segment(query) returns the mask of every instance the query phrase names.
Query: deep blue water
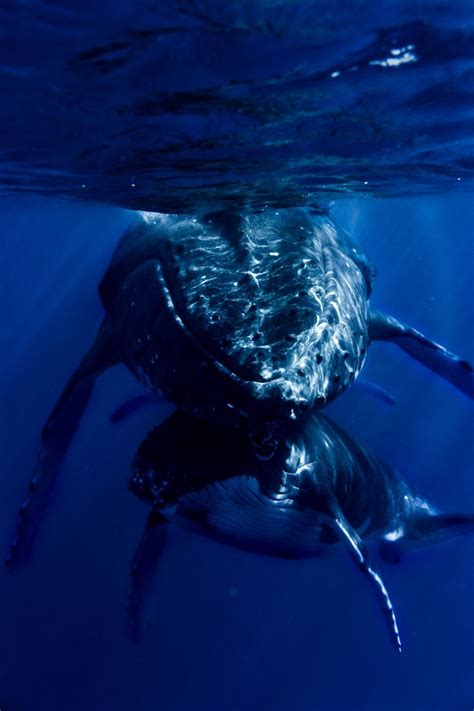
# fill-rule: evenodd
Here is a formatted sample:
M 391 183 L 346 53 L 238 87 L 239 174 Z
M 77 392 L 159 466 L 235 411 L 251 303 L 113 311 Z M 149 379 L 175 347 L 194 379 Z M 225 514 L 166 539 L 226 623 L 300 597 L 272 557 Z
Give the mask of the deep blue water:
M 145 410 L 117 426 L 108 421 L 113 408 L 141 390 L 124 367 L 117 367 L 101 379 L 69 454 L 31 563 L 17 573 L 0 577 L 0 704 L 3 709 L 230 709 L 375 710 L 458 711 L 471 708 L 474 691 L 473 538 L 461 538 L 411 554 L 397 566 L 379 563 L 397 608 L 405 649 L 400 658 L 394 653 L 369 590 L 345 555 L 321 560 L 281 561 L 235 550 L 174 528 L 159 568 L 149 627 L 138 646 L 126 636 L 125 613 L 129 566 L 146 510 L 127 490 L 128 465 L 139 441 L 164 412 Z M 131 215 L 124 210 L 34 198 L 5 201 L 1 216 L 2 251 L 1 346 L 1 546 L 6 551 L 14 524 L 14 515 L 33 469 L 42 423 L 100 320 L 101 310 L 95 287 L 113 248 Z M 373 301 L 472 359 L 474 355 L 472 284 L 474 277 L 473 245 L 474 211 L 471 196 L 448 196 L 385 201 L 352 200 L 336 205 L 335 216 L 357 236 L 380 268 Z M 450 511 L 473 509 L 472 403 L 386 343 L 371 347 L 366 374 L 396 396 L 397 408 L 387 408 L 365 394 L 350 391 L 329 409 L 336 420 L 395 467 L 437 505 Z
M 41 428 L 62 387 L 95 333 L 102 313 L 96 289 L 117 242 L 133 216 L 129 209 L 198 211 L 218 205 L 332 204 L 332 217 L 357 239 L 379 269 L 372 302 L 473 361 L 474 355 L 473 49 L 474 15 L 471 3 L 391 0 L 379 3 L 257 1 L 253 2 L 74 2 L 30 0 L 0 3 L 0 266 L 0 551 L 6 552 L 14 530 L 15 515 L 35 463 Z M 115 426 L 108 419 L 117 405 L 143 391 L 122 365 L 102 376 L 71 447 L 30 563 L 14 574 L 0 573 L 0 711 L 190 710 L 361 711 L 468 711 L 474 707 L 474 535 L 412 553 L 398 565 L 378 564 L 396 605 L 405 653 L 395 654 L 366 583 L 343 554 L 318 560 L 288 561 L 251 555 L 174 527 L 158 569 L 148 628 L 138 645 L 127 635 L 125 610 L 129 568 L 147 509 L 127 491 L 128 465 L 143 435 L 171 410 L 164 405 L 144 410 Z M 328 413 L 444 511 L 474 511 L 474 449 L 472 403 L 389 344 L 373 344 L 363 374 L 392 393 L 398 404 L 391 409 L 355 387 L 328 408 Z

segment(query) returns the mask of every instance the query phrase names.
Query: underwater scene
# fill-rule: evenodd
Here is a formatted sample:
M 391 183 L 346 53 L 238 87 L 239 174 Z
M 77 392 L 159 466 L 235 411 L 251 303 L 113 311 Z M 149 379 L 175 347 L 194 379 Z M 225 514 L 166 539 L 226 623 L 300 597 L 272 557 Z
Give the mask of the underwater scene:
M 5 564 L 0 571 L 0 711 L 150 711 L 401 711 L 471 711 L 474 707 L 474 5 L 464 0 L 375 1 L 311 0 L 7 0 L 0 3 L 0 420 L 0 544 Z

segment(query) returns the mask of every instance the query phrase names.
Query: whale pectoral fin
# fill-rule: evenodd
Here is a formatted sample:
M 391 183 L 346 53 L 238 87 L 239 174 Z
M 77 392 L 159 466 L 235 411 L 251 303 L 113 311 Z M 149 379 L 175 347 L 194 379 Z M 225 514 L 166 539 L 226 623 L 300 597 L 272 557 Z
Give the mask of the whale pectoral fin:
M 395 613 L 387 590 L 381 577 L 369 562 L 367 548 L 357 532 L 348 522 L 333 495 L 329 494 L 326 500 L 326 504 L 331 513 L 324 518 L 326 522 L 344 545 L 361 571 L 369 580 L 376 593 L 386 620 L 392 639 L 397 651 L 401 652 L 401 642 Z
M 471 399 L 474 399 L 474 370 L 472 364 L 447 350 L 447 349 L 425 337 L 422 333 L 401 323 L 392 317 L 377 311 L 371 311 L 369 322 L 369 336 L 371 340 L 381 340 L 390 341 L 394 343 L 408 354 L 451 384 Z
M 164 401 L 164 398 L 155 392 L 147 392 L 132 398 L 128 400 L 114 410 L 110 415 L 110 419 L 114 424 L 120 422 L 136 412 L 142 409 L 157 405 Z
M 156 566 L 166 543 L 167 526 L 168 520 L 158 508 L 154 507 L 148 516 L 144 531 L 137 549 L 134 555 L 131 567 L 127 611 L 128 628 L 132 637 L 137 640 L 140 636 L 141 622 L 144 606 L 151 592 Z
M 104 320 L 91 347 L 70 379 L 47 421 L 42 432 L 42 445 L 33 476 L 28 486 L 27 494 L 19 511 L 16 536 L 10 548 L 9 554 L 5 562 L 8 567 L 12 568 L 24 561 L 30 552 L 52 489 L 80 420 L 92 393 L 96 376 L 119 360 L 114 357 L 109 324 Z
M 436 544 L 457 536 L 474 533 L 474 515 L 466 514 L 434 514 L 430 515 L 421 515 L 411 520 L 402 530 L 390 532 L 385 536 L 380 545 L 380 554 L 383 559 L 389 562 L 398 563 L 403 554 L 425 545 Z
M 396 404 L 395 398 L 386 390 L 377 384 L 360 377 L 358 377 L 353 384 L 351 388 L 356 388 L 367 393 L 377 400 L 390 407 L 394 407 Z

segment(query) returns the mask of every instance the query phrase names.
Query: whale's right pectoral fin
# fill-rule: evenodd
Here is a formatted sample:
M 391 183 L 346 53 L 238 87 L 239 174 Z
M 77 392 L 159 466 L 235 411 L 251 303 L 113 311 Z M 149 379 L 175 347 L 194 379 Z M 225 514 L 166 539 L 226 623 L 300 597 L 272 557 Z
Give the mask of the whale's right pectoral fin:
M 436 513 L 416 516 L 401 528 L 387 533 L 380 544 L 380 554 L 383 559 L 389 562 L 398 563 L 403 555 L 408 552 L 424 546 L 439 543 L 454 537 L 474 533 L 474 515 L 466 514 L 441 514 Z
M 355 529 L 350 525 L 332 492 L 328 489 L 323 492 L 319 492 L 321 511 L 327 526 L 334 532 L 339 540 L 344 546 L 361 571 L 368 579 L 377 596 L 395 647 L 399 653 L 402 649 L 401 641 L 395 612 L 389 594 L 379 573 L 374 569 L 369 560 L 367 547 L 364 543 Z
M 111 327 L 105 318 L 93 343 L 69 381 L 49 417 L 42 431 L 42 445 L 33 476 L 29 484 L 26 497 L 19 511 L 16 536 L 10 548 L 9 554 L 5 562 L 8 567 L 12 568 L 24 561 L 29 554 L 52 489 L 80 420 L 90 398 L 96 378 L 99 374 L 119 361 L 114 352 Z
M 431 340 L 418 331 L 403 324 L 392 317 L 377 311 L 370 311 L 369 334 L 370 340 L 381 340 L 390 341 L 394 343 L 412 357 L 450 383 L 468 397 L 474 400 L 474 370 L 472 364 L 447 350 L 447 349 Z
M 148 517 L 141 539 L 133 559 L 130 574 L 130 583 L 127 610 L 128 627 L 132 638 L 138 639 L 140 635 L 142 618 L 145 605 L 153 586 L 153 581 L 158 561 L 166 543 L 168 519 L 163 514 L 158 507 L 154 506 Z

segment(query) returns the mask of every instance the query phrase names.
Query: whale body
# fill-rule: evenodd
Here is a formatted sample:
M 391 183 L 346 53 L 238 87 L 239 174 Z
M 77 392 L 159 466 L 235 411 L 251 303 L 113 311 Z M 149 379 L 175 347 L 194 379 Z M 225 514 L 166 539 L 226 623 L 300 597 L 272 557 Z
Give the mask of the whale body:
M 319 410 L 349 387 L 362 369 L 370 341 L 384 340 L 393 342 L 470 397 L 474 398 L 473 366 L 411 328 L 369 306 L 373 274 L 371 264 L 349 236 L 319 210 L 290 208 L 192 215 L 168 215 L 140 213 L 120 241 L 99 289 L 106 314 L 94 341 L 70 379 L 43 428 L 41 453 L 20 512 L 17 532 L 7 560 L 10 567 L 26 559 L 63 460 L 100 373 L 121 362 L 152 392 L 161 393 L 175 405 L 201 419 L 245 434 L 260 459 L 272 459 L 286 435 L 311 412 Z
M 380 552 L 385 560 L 396 562 L 407 550 L 474 531 L 474 515 L 441 513 L 382 462 L 326 417 L 314 412 L 300 425 L 286 435 L 271 460 L 261 461 L 243 437 L 179 411 L 149 434 L 138 450 L 133 463 L 129 487 L 132 492 L 153 506 L 134 562 L 131 594 L 133 618 L 132 625 L 136 626 L 142 581 L 150 574 L 149 564 L 163 548 L 166 525 L 173 521 L 192 527 L 225 543 L 259 553 L 292 559 L 317 556 L 323 550 L 341 543 L 374 587 L 389 625 L 397 649 L 402 649 L 394 609 L 380 575 L 373 566 L 367 543 L 371 539 L 380 542 Z

